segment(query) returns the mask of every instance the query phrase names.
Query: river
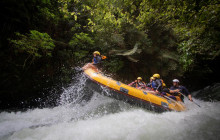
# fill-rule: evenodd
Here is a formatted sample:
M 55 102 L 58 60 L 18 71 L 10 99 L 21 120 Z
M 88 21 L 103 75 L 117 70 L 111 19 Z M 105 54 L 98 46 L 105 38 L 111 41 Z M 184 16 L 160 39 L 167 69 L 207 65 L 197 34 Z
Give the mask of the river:
M 207 102 L 200 100 L 194 98 L 194 101 L 200 104 L 200 108 L 194 104 L 186 100 L 185 102 L 188 110 L 183 112 L 171 112 L 157 113 L 141 108 L 129 105 L 129 104 L 101 95 L 98 93 L 92 93 L 86 88 L 85 81 L 85 77 L 82 75 L 78 75 L 78 81 L 74 83 L 64 90 L 58 101 L 59 105 L 52 108 L 37 108 L 24 111 L 0 112 L 0 139 L 3 140 L 163 140 L 216 140 L 220 139 L 220 102 Z

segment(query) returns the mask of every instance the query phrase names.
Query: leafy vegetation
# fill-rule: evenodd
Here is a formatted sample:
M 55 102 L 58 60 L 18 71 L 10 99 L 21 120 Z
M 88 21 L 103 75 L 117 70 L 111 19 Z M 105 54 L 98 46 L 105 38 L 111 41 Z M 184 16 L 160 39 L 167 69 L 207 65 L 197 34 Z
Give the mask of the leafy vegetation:
M 123 81 L 132 80 L 138 76 L 142 76 L 146 81 L 154 73 L 160 73 L 165 81 L 169 81 L 173 78 L 177 77 L 190 85 L 194 85 L 198 88 L 217 81 L 219 76 L 217 66 L 220 56 L 220 3 L 216 0 L 185 0 L 181 1 L 169 0 L 85 0 L 37 0 L 29 1 L 25 0 L 20 2 L 13 0 L 4 0 L 0 2 L 2 11 L 1 36 L 0 49 L 1 67 L 0 71 L 1 85 L 0 95 L 6 100 L 12 99 L 17 100 L 31 96 L 37 97 L 44 92 L 48 93 L 51 87 L 57 85 L 56 89 L 69 83 L 74 72 L 72 67 L 84 64 L 91 61 L 93 51 L 97 50 L 108 57 L 103 66 L 107 71 Z
M 17 35 L 19 39 L 17 40 L 10 40 L 10 43 L 11 41 L 13 47 L 15 47 L 14 50 L 16 53 L 22 53 L 27 54 L 28 57 L 27 58 L 25 61 L 26 63 L 27 59 L 31 59 L 32 64 L 36 58 L 45 57 L 52 57 L 52 52 L 55 46 L 52 39 L 51 38 L 47 33 L 41 33 L 35 30 L 31 30 L 29 35 L 23 35 L 17 32 L 16 35 Z

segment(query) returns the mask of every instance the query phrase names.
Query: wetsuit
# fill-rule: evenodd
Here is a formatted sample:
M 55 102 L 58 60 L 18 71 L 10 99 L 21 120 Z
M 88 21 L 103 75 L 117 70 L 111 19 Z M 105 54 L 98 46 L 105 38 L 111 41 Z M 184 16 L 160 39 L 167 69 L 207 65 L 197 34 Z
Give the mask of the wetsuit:
M 161 92 L 162 90 L 162 83 L 161 79 L 156 79 L 155 82 L 156 85 L 155 86 L 154 88 L 153 86 L 154 90 L 157 90 Z

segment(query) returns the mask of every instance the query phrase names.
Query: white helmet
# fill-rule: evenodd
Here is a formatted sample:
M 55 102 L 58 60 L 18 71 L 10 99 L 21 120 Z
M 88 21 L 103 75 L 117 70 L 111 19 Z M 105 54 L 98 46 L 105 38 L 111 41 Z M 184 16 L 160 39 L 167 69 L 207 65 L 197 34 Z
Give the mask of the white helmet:
M 179 80 L 177 79 L 173 79 L 173 82 L 179 83 Z

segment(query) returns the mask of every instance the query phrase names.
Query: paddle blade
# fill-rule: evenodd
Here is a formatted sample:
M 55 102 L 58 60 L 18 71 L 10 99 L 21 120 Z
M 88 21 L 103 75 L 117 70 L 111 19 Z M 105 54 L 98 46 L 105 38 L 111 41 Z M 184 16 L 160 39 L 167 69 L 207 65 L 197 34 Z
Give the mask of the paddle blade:
M 103 55 L 102 56 L 101 55 L 102 59 L 107 59 L 107 57 Z

